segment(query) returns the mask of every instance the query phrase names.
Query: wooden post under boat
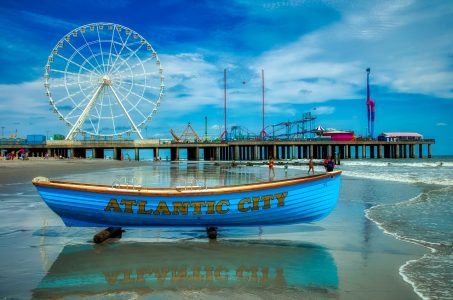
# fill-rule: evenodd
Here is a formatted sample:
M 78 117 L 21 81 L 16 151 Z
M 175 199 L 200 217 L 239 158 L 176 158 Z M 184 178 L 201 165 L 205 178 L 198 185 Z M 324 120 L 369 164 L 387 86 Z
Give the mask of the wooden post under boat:
M 207 227 L 206 229 L 208 237 L 210 240 L 214 240 L 217 239 L 217 227 Z
M 98 244 L 103 242 L 110 238 L 121 238 L 124 231 L 122 228 L 118 227 L 110 227 L 106 229 L 105 229 L 94 235 L 93 240 L 94 243 Z

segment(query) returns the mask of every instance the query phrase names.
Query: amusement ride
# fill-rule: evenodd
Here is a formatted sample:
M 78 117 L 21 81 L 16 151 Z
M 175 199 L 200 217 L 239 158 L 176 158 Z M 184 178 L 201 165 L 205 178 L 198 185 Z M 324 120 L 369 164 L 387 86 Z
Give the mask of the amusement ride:
M 142 35 L 127 27 L 112 23 L 91 23 L 72 30 L 62 37 L 51 51 L 45 67 L 44 78 L 44 84 L 47 96 L 55 114 L 70 128 L 65 140 L 73 140 L 80 135 L 84 138 L 97 139 L 121 139 L 132 135 L 143 140 L 142 131 L 157 112 L 164 94 L 164 81 L 163 68 L 156 52 L 152 46 Z

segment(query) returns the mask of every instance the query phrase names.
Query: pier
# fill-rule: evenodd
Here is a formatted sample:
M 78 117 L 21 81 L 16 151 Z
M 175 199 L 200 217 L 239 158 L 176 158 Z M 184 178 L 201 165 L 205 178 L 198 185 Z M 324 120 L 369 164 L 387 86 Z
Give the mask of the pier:
M 92 140 L 88 141 L 48 140 L 41 144 L 1 144 L 0 148 L 8 151 L 28 148 L 28 157 L 44 157 L 46 153 L 51 157 L 80 158 L 87 158 L 87 151 L 91 152 L 91 158 L 104 158 L 104 150 L 113 151 L 112 159 L 122 160 L 122 150 L 135 150 L 135 160 L 140 160 L 140 152 L 145 149 L 153 150 L 153 157 L 160 157 L 159 152 L 165 149 L 169 150 L 170 155 L 167 160 L 180 161 L 180 151 L 187 151 L 187 160 L 194 161 L 202 160 L 209 161 L 243 161 L 266 160 L 271 156 L 277 159 L 310 159 L 308 158 L 320 159 L 330 156 L 335 156 L 340 159 L 367 159 L 431 158 L 432 154 L 431 150 L 435 140 L 431 139 L 387 141 L 367 140 L 339 141 L 323 141 L 312 139 L 313 140 L 275 141 L 248 140 L 213 142 L 189 142 L 179 143 L 166 140 L 120 140 L 112 141 Z

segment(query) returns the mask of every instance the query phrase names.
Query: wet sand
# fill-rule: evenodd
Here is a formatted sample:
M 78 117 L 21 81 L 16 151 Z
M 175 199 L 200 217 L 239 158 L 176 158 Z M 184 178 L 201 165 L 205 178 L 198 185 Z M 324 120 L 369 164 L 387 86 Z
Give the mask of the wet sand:
M 180 228 L 128 229 L 121 240 L 110 242 L 100 246 L 93 245 L 90 241 L 97 228 L 66 228 L 61 221 L 42 201 L 30 181 L 35 175 L 57 178 L 68 175 L 85 174 L 96 171 L 108 174 L 121 167 L 145 166 L 151 163 L 95 160 L 31 160 L 26 161 L 0 161 L 0 221 L 0 255 L 5 258 L 0 263 L 0 297 L 13 298 L 44 298 L 66 296 L 120 296 L 124 298 L 145 297 L 200 299 L 222 298 L 237 299 L 333 299 L 419 299 L 412 288 L 398 273 L 399 267 L 409 260 L 418 258 L 428 251 L 424 248 L 397 240 L 385 234 L 372 222 L 364 216 L 364 209 L 371 205 L 361 201 L 363 190 L 370 187 L 360 186 L 357 180 L 344 179 L 339 204 L 331 215 L 318 223 L 257 228 L 223 228 L 219 231 L 220 237 L 216 243 L 209 243 L 202 228 Z M 392 187 L 387 184 L 388 193 L 392 194 Z M 416 190 L 408 192 L 416 194 Z
M 34 177 L 39 176 L 54 178 L 68 174 L 76 174 L 96 171 L 101 169 L 116 168 L 127 165 L 129 166 L 135 162 L 130 162 L 113 160 L 93 159 L 52 159 L 31 158 L 28 160 L 0 160 L 0 184 L 7 184 L 17 182 L 30 182 Z

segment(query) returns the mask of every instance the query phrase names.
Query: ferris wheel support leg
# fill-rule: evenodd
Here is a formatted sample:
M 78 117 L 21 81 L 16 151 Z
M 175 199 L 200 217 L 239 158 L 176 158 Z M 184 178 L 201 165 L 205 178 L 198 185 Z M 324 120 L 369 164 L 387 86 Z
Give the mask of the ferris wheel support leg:
M 131 118 L 123 104 L 119 98 L 116 92 L 113 88 L 112 86 L 109 86 L 113 93 L 118 103 L 122 109 L 129 121 L 134 130 L 140 138 L 141 139 L 143 140 L 144 139 L 137 127 Z
M 85 121 L 88 114 L 94 105 L 96 101 L 97 98 L 102 90 L 105 84 L 101 84 L 96 91 L 93 96 L 88 103 L 86 107 L 68 134 L 65 139 L 70 140 L 74 139 L 75 135 L 77 134 L 77 130 L 82 126 Z

